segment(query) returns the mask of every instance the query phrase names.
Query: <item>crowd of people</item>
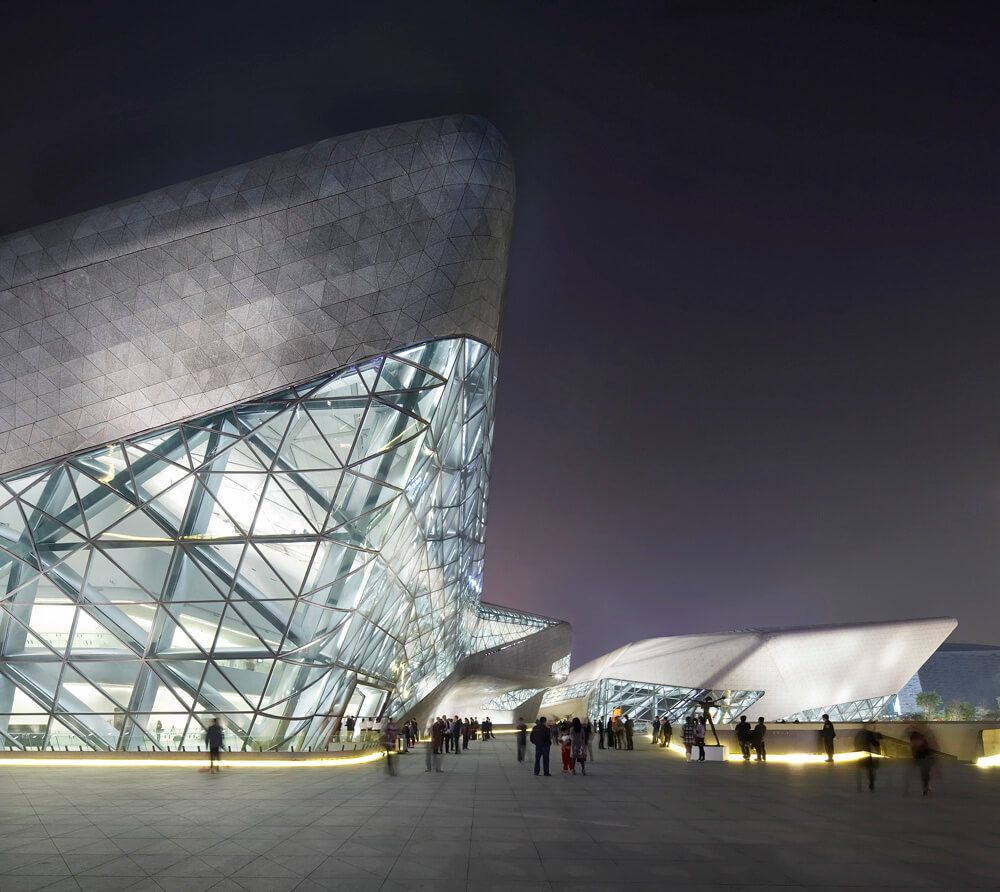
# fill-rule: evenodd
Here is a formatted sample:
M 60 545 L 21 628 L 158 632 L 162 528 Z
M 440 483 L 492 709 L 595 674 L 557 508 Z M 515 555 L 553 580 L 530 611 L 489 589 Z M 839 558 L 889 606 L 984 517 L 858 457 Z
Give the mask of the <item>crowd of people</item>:
M 599 718 L 596 723 L 577 717 L 549 722 L 545 716 L 538 718 L 530 733 L 523 717 L 519 717 L 515 726 L 518 762 L 525 762 L 528 741 L 534 746 L 534 775 L 551 776 L 550 751 L 555 746 L 559 747 L 563 774 L 587 774 L 587 763 L 594 761 L 594 738 L 599 749 L 633 750 L 634 746 L 634 721 L 626 714 Z M 424 735 L 426 742 L 426 771 L 442 771 L 442 756 L 451 753 L 457 755 L 469 749 L 470 741 L 495 739 L 492 721 L 487 717 L 481 724 L 477 717 L 442 716 L 434 718 Z M 855 733 L 854 751 L 863 754 L 858 760 L 858 790 L 866 778 L 869 791 L 874 791 L 880 759 L 885 755 L 882 736 L 866 723 Z M 928 732 L 912 726 L 906 733 L 906 741 L 924 796 L 928 794 L 935 749 Z M 758 763 L 767 761 L 767 727 L 762 715 L 753 727 L 744 714 L 735 725 L 734 732 L 743 760 L 749 762 L 754 754 Z M 378 727 L 387 755 L 408 751 L 422 739 L 416 718 L 399 725 L 390 717 Z M 704 710 L 702 716 L 688 715 L 680 731 L 688 761 L 705 761 L 706 729 L 711 726 L 711 719 Z M 836 730 L 829 716 L 824 713 L 818 734 L 819 742 L 829 764 L 834 762 Z M 674 733 L 667 714 L 651 721 L 651 744 L 669 747 Z M 206 735 L 212 757 L 211 764 L 216 769 L 222 734 L 216 720 Z M 386 758 L 386 770 L 395 774 L 394 759 Z M 348 734 L 353 733 L 353 718 L 348 718 Z

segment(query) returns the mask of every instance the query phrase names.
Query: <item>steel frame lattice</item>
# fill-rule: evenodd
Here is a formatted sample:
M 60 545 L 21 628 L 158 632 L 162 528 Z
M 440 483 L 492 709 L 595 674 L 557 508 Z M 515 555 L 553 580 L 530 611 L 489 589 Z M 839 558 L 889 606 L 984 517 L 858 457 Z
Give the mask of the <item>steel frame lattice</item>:
M 875 721 L 881 718 L 887 707 L 895 697 L 895 693 L 884 696 L 864 699 L 827 706 L 803 710 L 785 717 L 780 721 L 789 722 L 799 721 L 804 722 L 814 722 L 821 721 L 824 714 L 828 714 L 832 721 L 846 722 L 869 721 Z
M 239 745 L 256 749 L 321 746 L 336 732 L 343 714 L 379 715 L 388 707 L 408 708 L 449 674 L 462 656 L 501 636 L 495 608 L 480 608 L 497 359 L 496 351 L 471 338 L 447 338 L 378 356 L 272 395 L 0 478 L 0 739 L 6 747 L 164 748 L 200 742 L 207 719 L 218 716 Z M 509 611 L 503 620 L 518 637 L 538 625 Z
M 673 722 L 700 708 L 700 703 L 710 697 L 716 705 L 710 711 L 714 722 L 729 723 L 760 699 L 764 691 L 699 689 L 660 685 L 612 678 L 603 678 L 596 682 L 582 682 L 553 688 L 546 692 L 542 706 L 555 705 L 588 695 L 588 715 L 594 717 L 609 716 L 617 708 L 637 722 L 649 722 L 666 714 Z

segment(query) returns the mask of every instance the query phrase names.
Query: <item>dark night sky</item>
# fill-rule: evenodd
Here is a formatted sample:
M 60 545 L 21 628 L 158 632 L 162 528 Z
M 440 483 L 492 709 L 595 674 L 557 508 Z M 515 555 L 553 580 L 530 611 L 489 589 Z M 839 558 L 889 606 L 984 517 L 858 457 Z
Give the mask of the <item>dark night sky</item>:
M 575 625 L 575 664 L 640 637 L 755 626 L 857 621 L 949 614 L 959 618 L 958 640 L 1000 644 L 1000 372 L 997 234 L 1000 69 L 991 4 L 844 2 L 619 4 L 452 4 L 169 4 L 26 4 L 6 20 L 1 62 L 0 231 L 5 233 L 326 136 L 455 111 L 484 113 L 504 132 L 516 156 L 519 194 L 500 385 L 485 598 L 569 620 Z

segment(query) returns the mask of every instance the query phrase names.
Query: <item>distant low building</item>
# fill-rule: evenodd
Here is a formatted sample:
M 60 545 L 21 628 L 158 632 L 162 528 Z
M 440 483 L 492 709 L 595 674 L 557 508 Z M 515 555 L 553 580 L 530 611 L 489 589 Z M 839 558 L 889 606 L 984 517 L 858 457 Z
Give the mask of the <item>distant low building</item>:
M 991 645 L 945 643 L 940 646 L 913 675 L 900 690 L 897 709 L 903 714 L 921 712 L 916 703 L 916 696 L 923 691 L 935 692 L 942 697 L 941 708 L 951 702 L 967 702 L 978 710 L 997 711 L 1000 694 L 1000 647 Z

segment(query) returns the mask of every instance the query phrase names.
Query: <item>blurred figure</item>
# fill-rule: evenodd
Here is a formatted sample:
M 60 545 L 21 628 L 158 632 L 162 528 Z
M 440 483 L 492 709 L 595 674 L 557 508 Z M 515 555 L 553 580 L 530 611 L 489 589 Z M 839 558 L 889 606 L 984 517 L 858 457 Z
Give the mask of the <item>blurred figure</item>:
M 666 714 L 662 717 L 660 729 L 660 747 L 669 747 L 672 737 L 672 727 L 667 715 Z
M 430 736 L 427 742 L 425 751 L 426 759 L 425 771 L 429 772 L 433 769 L 437 772 L 441 771 L 441 761 L 442 751 L 445 735 L 445 725 L 442 717 L 437 717 L 432 724 Z
M 397 746 L 397 742 L 399 735 L 399 727 L 391 716 L 384 723 L 381 736 L 381 740 L 385 753 L 385 758 L 386 772 L 390 775 L 396 775 L 396 762 L 394 757 Z
M 920 778 L 923 796 L 927 795 L 929 791 L 929 784 L 933 760 L 933 749 L 927 733 L 924 729 L 914 726 L 909 729 L 908 738 L 914 769 Z M 910 779 L 908 774 L 904 787 L 904 795 L 908 795 Z
M 598 721 L 597 725 L 598 743 L 598 749 L 605 749 L 605 725 L 603 716 L 601 716 Z
M 750 749 L 752 730 L 745 715 L 740 717 L 740 719 L 735 728 L 735 732 L 740 750 L 744 761 L 750 761 Z
M 624 729 L 626 745 L 626 750 L 633 750 L 633 743 L 634 721 L 626 714 L 624 724 Z
M 570 728 L 567 724 L 563 723 L 560 729 L 560 744 L 563 767 L 563 773 L 568 773 L 571 771 L 575 776 L 575 761 L 573 757 L 572 737 L 570 732 Z
M 819 733 L 826 756 L 826 763 L 833 763 L 834 745 L 834 740 L 836 736 L 836 732 L 828 714 L 822 714 L 823 725 Z
M 355 717 L 349 715 L 346 720 L 347 738 L 346 736 L 347 742 L 352 742 L 354 738 L 354 734 L 356 723 Z
M 516 736 L 517 752 L 517 761 L 524 762 L 527 743 L 527 727 L 522 716 L 517 718 L 517 732 Z
M 685 750 L 687 760 L 691 762 L 692 754 L 692 749 L 695 742 L 695 732 L 694 715 L 689 715 L 685 720 L 682 730 L 682 740 Z
M 471 738 L 471 719 L 467 717 L 462 721 L 462 750 L 468 750 L 469 742 Z
M 460 754 L 459 742 L 462 734 L 463 723 L 460 717 L 457 714 L 453 719 L 450 729 L 452 734 L 453 742 L 452 742 L 454 754 Z
M 592 762 L 593 760 L 593 729 L 589 717 L 585 717 L 583 723 L 583 727 L 585 738 L 585 743 L 587 755 L 587 759 Z
M 586 775 L 587 745 L 587 740 L 583 725 L 578 717 L 574 717 L 569 733 L 571 745 L 571 760 L 580 765 L 582 775 Z M 572 773 L 576 774 L 574 766 Z
M 654 716 L 651 723 L 651 742 L 653 745 L 657 745 L 660 729 L 660 720 L 658 717 Z
M 765 739 L 767 728 L 764 722 L 764 717 L 760 715 L 757 725 L 754 727 L 752 740 L 753 746 L 756 752 L 756 761 L 766 761 L 766 748 Z
M 223 730 L 216 717 L 206 731 L 205 735 L 206 743 L 209 749 L 210 759 L 209 773 L 215 772 L 216 773 L 220 771 L 220 753 L 223 743 Z
M 881 735 L 874 731 L 869 723 L 865 722 L 855 736 L 854 742 L 855 750 L 867 754 L 858 761 L 857 788 L 860 793 L 862 777 L 866 775 L 869 792 L 873 792 L 875 787 L 876 773 L 879 765 L 878 758 L 882 754 Z

